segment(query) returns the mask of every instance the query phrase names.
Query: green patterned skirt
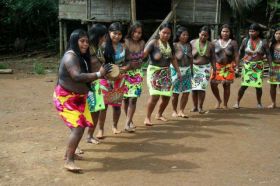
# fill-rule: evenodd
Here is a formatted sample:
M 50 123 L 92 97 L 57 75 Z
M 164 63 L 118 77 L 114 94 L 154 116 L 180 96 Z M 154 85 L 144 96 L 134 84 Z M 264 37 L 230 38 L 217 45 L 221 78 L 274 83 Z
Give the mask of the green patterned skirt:
M 262 80 L 263 78 L 263 71 L 264 65 L 263 61 L 244 61 L 243 67 L 242 70 L 242 79 L 241 86 L 246 86 L 250 87 L 261 88 L 263 84 Z
M 91 83 L 91 88 L 88 94 L 87 100 L 89 107 L 90 112 L 95 112 L 106 109 L 105 108 L 104 99 L 103 100 L 103 95 L 100 88 L 100 81 L 98 80 L 96 80 Z
M 276 63 L 272 62 L 272 65 L 270 71 L 270 77 L 268 81 L 268 83 L 273 84 L 280 84 L 280 64 L 278 63 Z
M 172 94 L 172 86 L 170 68 L 168 67 L 160 67 L 152 65 L 149 65 L 147 71 L 147 83 L 149 90 L 150 95 L 171 96 Z

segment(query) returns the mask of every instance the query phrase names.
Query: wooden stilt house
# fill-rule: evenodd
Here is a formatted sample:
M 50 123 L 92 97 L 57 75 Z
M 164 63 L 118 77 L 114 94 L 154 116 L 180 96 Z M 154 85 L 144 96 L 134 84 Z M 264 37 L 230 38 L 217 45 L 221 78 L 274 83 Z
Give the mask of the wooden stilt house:
M 166 22 L 171 22 L 175 24 L 181 24 L 190 27 L 199 27 L 203 25 L 213 25 L 212 29 L 223 22 L 228 22 L 230 13 L 229 14 L 230 8 L 223 5 L 222 0 L 59 0 L 60 49 L 62 51 L 66 48 L 67 40 L 67 22 L 77 20 L 81 21 L 82 24 L 90 25 L 95 22 L 109 23 L 110 22 L 119 21 L 125 24 L 128 24 L 135 21 L 141 21 L 144 25 L 148 24 L 152 25 L 154 34 L 151 31 L 152 38 L 157 32 L 157 28 L 162 24 Z

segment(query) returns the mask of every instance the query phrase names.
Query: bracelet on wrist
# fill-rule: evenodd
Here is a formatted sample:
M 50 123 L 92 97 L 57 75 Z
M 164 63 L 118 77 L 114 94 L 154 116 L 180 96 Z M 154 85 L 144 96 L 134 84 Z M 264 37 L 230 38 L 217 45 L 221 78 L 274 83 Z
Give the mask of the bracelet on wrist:
M 101 77 L 101 73 L 100 72 L 96 72 L 96 75 L 99 79 Z

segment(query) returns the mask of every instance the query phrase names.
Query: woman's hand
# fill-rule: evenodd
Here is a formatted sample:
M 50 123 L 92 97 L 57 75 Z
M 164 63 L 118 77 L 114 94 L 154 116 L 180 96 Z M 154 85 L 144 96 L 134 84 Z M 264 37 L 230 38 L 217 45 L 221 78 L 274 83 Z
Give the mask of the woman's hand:
M 111 72 L 112 70 L 112 64 L 108 63 L 107 64 L 103 64 L 100 68 L 99 71 L 101 76 L 103 76 Z

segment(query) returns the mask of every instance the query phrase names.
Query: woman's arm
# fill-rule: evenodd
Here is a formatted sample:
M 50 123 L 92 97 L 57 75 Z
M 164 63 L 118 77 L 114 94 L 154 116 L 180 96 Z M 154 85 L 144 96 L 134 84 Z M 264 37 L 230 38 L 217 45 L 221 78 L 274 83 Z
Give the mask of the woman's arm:
M 99 71 L 95 73 L 85 73 L 81 72 L 81 70 L 79 62 L 77 57 L 72 54 L 68 54 L 70 55 L 65 56 L 65 66 L 71 77 L 74 81 L 79 82 L 91 82 L 99 78 L 104 75 L 112 69 L 111 65 L 103 65 L 106 67 L 101 67 Z

